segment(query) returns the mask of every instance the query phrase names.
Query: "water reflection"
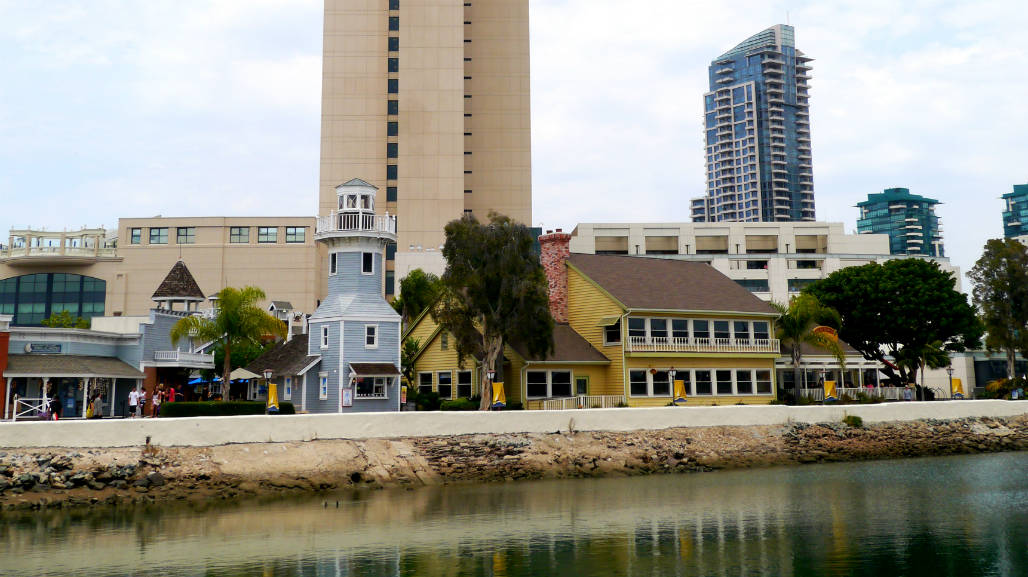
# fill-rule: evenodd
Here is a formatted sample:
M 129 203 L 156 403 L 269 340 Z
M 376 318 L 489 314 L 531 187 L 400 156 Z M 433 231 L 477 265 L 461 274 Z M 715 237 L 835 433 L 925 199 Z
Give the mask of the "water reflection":
M 481 576 L 572 575 L 932 575 L 1028 575 L 1028 454 L 1004 454 L 660 477 L 505 484 L 349 494 L 325 498 L 189 510 L 146 509 L 46 514 L 4 519 L 0 527 L 0 572 L 21 575 L 141 575 L 157 572 L 164 575 L 458 575 Z

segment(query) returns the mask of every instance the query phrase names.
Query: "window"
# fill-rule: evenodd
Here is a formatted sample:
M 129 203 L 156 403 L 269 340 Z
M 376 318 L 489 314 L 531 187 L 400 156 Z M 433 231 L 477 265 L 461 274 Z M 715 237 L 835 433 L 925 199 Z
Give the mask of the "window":
M 277 243 L 277 227 L 258 227 L 258 243 Z
M 329 325 L 322 325 L 321 330 L 321 348 L 324 349 L 329 347 Z
M 589 380 L 587 376 L 579 376 L 575 378 L 575 395 L 588 395 L 588 386 Z
M 386 387 L 389 378 L 385 377 L 364 377 L 356 379 L 355 383 L 356 387 L 355 396 L 358 398 L 387 398 Z
M 705 320 L 693 320 L 693 338 L 698 339 L 710 339 L 709 325 L 709 321 Z
M 683 388 L 687 395 L 695 394 L 691 390 L 691 371 L 686 371 L 681 370 L 677 371 L 674 379 L 683 381 Z
M 695 373 L 695 395 L 712 395 L 712 390 L 711 371 L 707 370 L 697 370 Z
M 620 344 L 621 340 L 621 322 L 619 318 L 614 324 L 606 326 L 604 329 L 604 345 Z
M 640 341 L 645 340 L 646 334 L 646 319 L 642 318 L 628 318 L 628 332 L 630 339 L 639 339 Z
M 168 244 L 168 230 L 165 226 L 160 228 L 149 228 L 149 244 Z
M 666 341 L 668 335 L 667 330 L 667 320 L 665 319 L 651 318 L 653 319 L 649 319 L 650 327 L 650 336 L 653 341 L 662 343 Z
M 568 397 L 572 396 L 572 376 L 570 371 L 552 371 L 550 374 L 550 397 Z
M 291 400 L 292 392 L 292 377 L 285 377 L 283 385 L 282 400 Z
M 440 336 L 440 350 L 448 350 L 449 340 L 448 336 L 449 336 L 447 332 L 443 332 Z
M 388 121 L 387 124 L 387 136 L 398 136 L 398 122 L 394 121 Z
M 306 227 L 286 227 L 285 243 L 305 243 L 305 235 Z
M 732 386 L 732 375 L 733 371 L 729 370 L 715 370 L 716 379 L 717 393 L 719 395 L 730 395 L 733 393 Z
M 648 392 L 647 372 L 644 370 L 633 370 L 629 371 L 630 391 L 631 396 L 647 396 Z
M 398 143 L 387 143 L 387 158 L 398 158 Z
M 526 389 L 527 397 L 532 398 L 541 398 L 546 397 L 547 389 L 547 373 L 544 371 L 528 371 L 526 374 Z
M 329 274 L 332 275 L 337 274 L 338 266 L 338 253 L 330 253 Z
M 752 372 L 747 370 L 740 370 L 736 372 L 736 377 L 737 393 L 741 395 L 750 395 L 755 393 L 753 385 Z
M 765 340 L 770 338 L 769 331 L 769 324 L 766 322 L 753 322 L 753 333 L 754 339 L 759 340 Z
M 772 394 L 772 382 L 771 371 L 767 370 L 756 370 L 756 378 L 757 394 Z
M 398 94 L 398 79 L 388 79 L 387 84 L 387 92 L 390 94 Z
M 388 50 L 394 52 L 399 50 L 399 37 L 389 37 L 388 42 Z
M 395 271 L 387 270 L 385 274 L 385 289 L 384 291 L 386 295 L 395 295 Z
M 397 192 L 397 187 L 393 186 L 388 186 L 386 189 L 386 198 L 387 202 L 396 202 L 398 197 Z
M 176 240 L 177 244 L 195 244 L 195 227 L 177 227 L 176 232 Z
M 106 282 L 102 280 L 70 273 L 37 273 L 0 280 L 0 314 L 13 315 L 13 323 L 17 325 L 38 325 L 46 318 L 55 313 L 67 311 L 73 315 L 88 318 L 105 315 Z
M 389 10 L 399 10 L 399 0 L 389 0 Z
M 399 73 L 399 59 L 394 57 L 387 58 L 387 71 L 391 73 Z
M 141 244 L 141 234 L 142 228 L 130 228 L 130 244 L 136 245 Z
M 731 339 L 730 326 L 729 321 L 714 321 L 714 339 Z
M 387 180 L 397 180 L 398 176 L 398 171 L 396 165 L 387 165 Z
M 230 243 L 236 243 L 249 244 L 249 227 L 230 227 Z
M 399 16 L 389 16 L 388 27 L 389 31 L 399 31 Z
M 748 344 L 750 337 L 749 333 L 750 331 L 749 322 L 745 321 L 734 321 L 733 326 L 734 338 L 743 344 Z
M 688 321 L 684 319 L 672 319 L 671 323 L 672 331 L 671 336 L 676 342 L 683 343 L 689 338 Z
M 671 385 L 669 372 L 659 370 L 651 375 L 652 379 L 652 396 L 670 396 L 672 388 Z
M 398 115 L 398 100 L 388 100 L 387 105 L 387 115 Z
M 438 373 L 438 392 L 441 399 L 452 399 L 452 373 L 448 371 Z
M 377 341 L 377 325 L 365 325 L 365 348 L 377 348 L 378 344 Z
M 539 398 L 568 397 L 572 396 L 572 376 L 570 371 L 527 371 L 526 376 L 526 392 L 528 398 Z
M 321 372 L 319 375 L 319 400 L 328 400 L 328 374 L 325 372 Z
M 362 255 L 362 274 L 370 275 L 374 273 L 374 253 L 364 252 Z
M 427 393 L 432 392 L 433 388 L 433 377 L 432 373 L 419 373 L 419 384 L 418 388 L 420 393 Z
M 458 380 L 457 385 L 457 396 L 460 398 L 470 398 L 472 395 L 472 371 L 458 371 L 457 376 Z

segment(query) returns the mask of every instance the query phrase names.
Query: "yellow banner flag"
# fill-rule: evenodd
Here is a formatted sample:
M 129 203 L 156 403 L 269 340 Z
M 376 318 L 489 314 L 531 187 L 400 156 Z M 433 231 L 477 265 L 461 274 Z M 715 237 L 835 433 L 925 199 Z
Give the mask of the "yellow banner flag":
M 674 384 L 674 404 L 685 403 L 687 399 L 687 394 L 685 388 L 684 380 L 675 379 Z
M 838 400 L 837 395 L 836 386 L 836 382 L 827 380 L 824 383 L 824 401 L 834 401 Z
M 952 378 L 952 384 L 951 393 L 953 398 L 962 399 L 965 395 L 962 384 L 962 380 L 958 378 Z
M 504 384 L 501 382 L 495 382 L 492 384 L 493 390 L 493 397 L 492 408 L 497 409 L 504 408 L 506 404 L 506 400 L 504 388 Z
M 268 382 L 267 399 L 267 406 L 266 410 L 270 413 L 279 411 L 277 388 L 277 383 L 272 381 Z

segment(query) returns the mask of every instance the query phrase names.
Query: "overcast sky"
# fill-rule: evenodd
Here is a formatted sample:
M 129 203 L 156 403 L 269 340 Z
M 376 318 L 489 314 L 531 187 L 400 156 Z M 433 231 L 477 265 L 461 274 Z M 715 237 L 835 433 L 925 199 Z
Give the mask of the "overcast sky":
M 704 191 L 702 103 L 709 61 L 750 35 L 787 19 L 795 26 L 797 47 L 812 57 L 811 114 L 817 218 L 855 226 L 857 203 L 869 194 L 898 185 L 940 200 L 946 251 L 965 272 L 973 263 L 986 239 L 1002 236 L 1000 196 L 1028 179 L 1028 66 L 1028 10 L 1020 0 L 945 1 L 941 0 L 733 1 L 649 0 L 644 9 L 626 0 L 531 0 L 534 224 L 569 229 L 579 222 L 689 221 L 689 199 Z M 12 227 L 115 226 L 119 217 L 223 215 L 302 215 L 315 213 L 319 160 L 322 0 L 51 0 L 46 2 L 0 1 L 0 234 Z

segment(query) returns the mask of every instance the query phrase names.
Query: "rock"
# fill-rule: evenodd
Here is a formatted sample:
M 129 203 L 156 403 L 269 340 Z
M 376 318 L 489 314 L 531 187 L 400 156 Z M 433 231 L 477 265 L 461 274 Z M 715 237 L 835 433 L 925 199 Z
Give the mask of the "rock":
M 125 480 L 121 479 L 117 479 L 110 483 L 110 486 L 117 489 L 124 489 L 129 484 Z
M 51 459 L 49 464 L 53 469 L 58 471 L 69 470 L 73 468 L 72 460 L 69 457 L 61 455 L 63 456 L 57 456 Z
M 149 486 L 150 482 L 146 477 L 136 480 L 133 485 L 138 488 L 143 487 L 141 488 L 145 488 Z
M 135 488 L 136 492 L 141 493 L 147 493 L 149 489 L 145 486 L 141 486 L 137 485 Z
M 67 478 L 67 484 L 74 486 L 79 486 L 86 485 L 94 480 L 92 474 L 89 472 L 83 471 L 79 471 Z
M 0 493 L 2 493 L 10 487 L 11 487 L 11 483 L 5 479 L 1 478 L 0 479 Z
M 150 485 L 158 487 L 165 485 L 165 480 L 163 476 L 158 472 L 155 471 L 148 474 L 146 478 Z
M 22 488 L 27 489 L 32 487 L 36 485 L 37 479 L 35 475 L 31 473 L 24 473 L 15 478 L 15 484 Z
M 93 482 L 88 483 L 88 485 L 90 489 L 98 491 L 103 489 L 107 486 L 104 483 L 96 481 L 91 481 Z

